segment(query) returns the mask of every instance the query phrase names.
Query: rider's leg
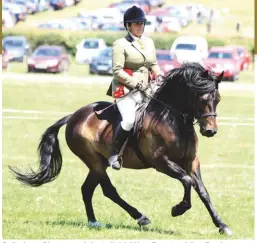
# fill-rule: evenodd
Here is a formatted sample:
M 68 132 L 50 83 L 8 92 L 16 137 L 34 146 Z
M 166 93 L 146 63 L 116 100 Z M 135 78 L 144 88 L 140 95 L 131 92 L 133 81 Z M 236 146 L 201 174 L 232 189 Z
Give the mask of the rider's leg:
M 129 96 L 122 99 L 117 99 L 117 106 L 120 112 L 122 117 L 122 121 L 121 122 L 118 126 L 114 134 L 113 141 L 113 148 L 111 156 L 108 161 L 110 166 L 114 169 L 120 170 L 120 164 L 119 160 L 122 155 L 120 152 L 124 144 L 128 138 L 130 130 L 131 130 L 134 124 L 135 120 L 136 105 L 137 103 L 142 101 L 142 95 L 138 92 L 134 94 Z

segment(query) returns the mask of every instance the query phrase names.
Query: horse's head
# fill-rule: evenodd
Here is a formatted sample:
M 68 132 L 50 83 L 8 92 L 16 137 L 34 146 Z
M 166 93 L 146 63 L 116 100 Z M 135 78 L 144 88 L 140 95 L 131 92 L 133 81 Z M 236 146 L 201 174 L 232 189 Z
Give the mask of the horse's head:
M 218 85 L 221 81 L 223 77 L 223 73 L 217 76 L 212 72 L 207 70 L 198 63 L 187 63 L 182 65 L 182 67 L 174 69 L 169 72 L 160 88 L 155 92 L 154 99 L 165 104 L 163 107 L 169 107 L 174 113 L 183 115 L 185 122 L 192 122 L 196 118 L 200 126 L 200 131 L 203 136 L 212 137 L 217 133 L 216 114 L 216 107 L 220 99 L 218 88 Z M 161 115 L 161 111 L 158 112 L 157 108 L 155 112 Z
M 203 136 L 210 137 L 214 136 L 217 132 L 216 113 L 216 108 L 220 100 L 220 96 L 218 88 L 218 85 L 221 81 L 223 77 L 223 72 L 218 76 L 213 75 L 213 73 L 209 72 L 206 70 L 203 75 L 202 77 L 209 78 L 210 82 L 215 82 L 215 87 L 213 90 L 205 92 L 197 93 L 195 97 L 195 118 L 197 119 L 200 126 L 200 132 Z

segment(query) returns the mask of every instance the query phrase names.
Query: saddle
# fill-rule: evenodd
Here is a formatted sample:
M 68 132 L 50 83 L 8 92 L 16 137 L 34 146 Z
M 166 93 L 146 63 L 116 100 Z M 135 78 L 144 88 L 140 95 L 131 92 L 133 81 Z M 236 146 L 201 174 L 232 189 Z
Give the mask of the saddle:
M 142 129 L 143 125 L 143 119 L 145 115 L 145 112 L 150 100 L 149 98 L 145 97 L 143 102 L 137 106 L 136 113 L 136 118 L 134 126 L 131 131 L 129 137 L 127 144 L 134 149 L 135 152 L 138 158 L 144 163 L 146 167 L 149 167 L 149 165 L 138 146 L 138 138 Z M 115 130 L 121 121 L 122 119 L 121 115 L 119 111 L 116 103 L 104 102 L 98 102 L 93 108 L 94 112 L 99 120 L 107 120 L 113 126 L 113 130 Z
M 93 108 L 94 112 L 99 120 L 106 120 L 113 125 L 113 128 L 116 129 L 116 126 L 121 122 L 122 118 L 116 103 L 104 102 L 98 102 Z M 131 133 L 132 133 L 137 139 L 139 135 L 143 125 L 143 118 L 145 114 L 145 112 L 149 102 L 149 98 L 145 97 L 142 103 L 138 104 L 136 108 L 136 117 L 134 126 Z

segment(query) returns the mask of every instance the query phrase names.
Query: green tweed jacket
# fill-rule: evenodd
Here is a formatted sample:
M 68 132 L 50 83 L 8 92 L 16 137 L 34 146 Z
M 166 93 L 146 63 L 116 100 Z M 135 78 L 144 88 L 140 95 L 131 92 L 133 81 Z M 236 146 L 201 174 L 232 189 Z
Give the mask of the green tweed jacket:
M 114 76 L 111 84 L 107 92 L 107 95 L 113 96 L 113 92 L 115 92 L 119 87 L 124 85 L 124 94 L 129 93 L 139 82 L 143 82 L 143 85 L 147 85 L 149 81 L 149 72 L 158 76 L 161 72 L 156 59 L 156 54 L 155 47 L 154 43 L 152 39 L 148 37 L 142 37 L 143 48 L 141 48 L 139 43 L 136 41 L 128 34 L 126 37 L 116 40 L 113 45 L 112 66 Z M 132 70 L 132 77 L 123 69 L 128 69 Z

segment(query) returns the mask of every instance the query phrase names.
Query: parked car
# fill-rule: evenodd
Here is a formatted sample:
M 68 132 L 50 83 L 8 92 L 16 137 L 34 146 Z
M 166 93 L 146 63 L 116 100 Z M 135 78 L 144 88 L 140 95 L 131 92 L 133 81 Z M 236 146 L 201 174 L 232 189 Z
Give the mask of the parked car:
M 60 10 L 66 7 L 66 3 L 65 0 L 50 0 L 50 4 L 54 10 Z
M 252 59 L 251 54 L 247 49 L 246 47 L 238 45 L 228 45 L 227 47 L 235 48 L 236 49 L 240 59 L 240 71 L 244 71 L 250 69 L 251 69 L 252 65 Z
M 148 33 L 156 32 L 157 31 L 159 27 L 159 23 L 157 17 L 153 15 L 147 15 L 146 18 L 147 20 L 145 24 L 145 32 Z
M 181 63 L 188 62 L 196 62 L 203 63 L 203 60 L 207 58 L 208 56 L 208 44 L 205 38 L 204 37 L 196 36 L 179 36 L 173 43 L 170 50 L 171 54 L 176 55 L 177 60 Z
M 131 1 L 125 1 L 127 0 L 120 2 L 112 3 L 107 7 L 112 8 L 116 8 L 120 9 L 120 10 L 123 14 L 126 10 L 134 5 L 138 7 L 139 7 L 144 10 L 145 13 L 149 13 L 151 10 L 151 6 L 149 2 L 147 1 L 135 1 L 137 0 Z
M 164 75 L 168 73 L 172 69 L 180 67 L 181 65 L 176 59 L 173 55 L 171 55 L 169 50 L 156 50 L 156 55 L 157 61 L 163 74 Z
M 145 10 L 145 13 L 149 13 L 151 10 L 151 5 L 149 1 L 147 0 L 124 0 L 121 2 L 129 3 L 131 4 L 131 8 L 134 4 L 138 4 L 141 9 L 143 9 L 144 12 Z
M 76 57 L 76 62 L 80 64 L 89 63 L 91 63 L 92 59 L 97 56 L 99 55 L 99 53 L 107 47 L 105 42 L 104 39 L 96 38 L 88 38 L 90 39 L 85 39 L 80 42 L 76 47 L 77 48 Z
M 180 32 L 181 30 L 181 25 L 179 21 L 176 17 L 171 17 L 163 16 L 162 19 L 162 21 L 160 25 L 160 31 L 163 32 Z
M 230 80 L 233 81 L 237 80 L 239 78 L 240 68 L 240 59 L 238 54 L 235 48 L 227 47 L 222 47 L 214 47 L 210 48 L 208 57 L 204 62 L 205 65 L 208 69 L 208 67 L 214 72 L 218 75 L 219 74 L 223 71 L 224 71 L 224 79 Z
M 98 56 L 94 58 L 93 59 L 89 66 L 90 74 L 103 74 L 112 75 L 113 71 L 112 70 L 112 48 L 110 47 L 105 48 L 107 49 L 102 50 Z
M 26 19 L 27 14 L 27 10 L 26 6 L 21 5 L 19 4 L 4 2 L 2 8 L 2 9 L 9 10 L 11 14 L 13 14 L 16 20 L 16 22 L 21 21 L 25 21 Z
M 2 27 L 10 28 L 13 27 L 16 23 L 16 19 L 14 15 L 8 10 L 6 9 L 2 9 Z
M 2 46 L 7 50 L 9 61 L 12 61 L 23 62 L 26 57 L 31 53 L 30 45 L 27 40 L 24 36 L 6 36 L 2 41 Z
M 38 47 L 28 59 L 27 63 L 28 67 L 28 72 L 45 71 L 43 72 L 59 73 L 63 72 L 68 71 L 70 64 L 70 62 L 68 54 L 66 50 L 63 46 L 45 45 L 43 45 Z
M 7 69 L 9 64 L 8 52 L 7 51 L 3 46 L 2 51 L 2 69 Z

